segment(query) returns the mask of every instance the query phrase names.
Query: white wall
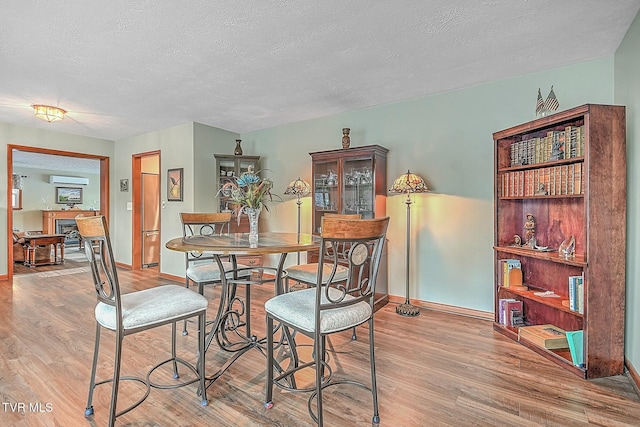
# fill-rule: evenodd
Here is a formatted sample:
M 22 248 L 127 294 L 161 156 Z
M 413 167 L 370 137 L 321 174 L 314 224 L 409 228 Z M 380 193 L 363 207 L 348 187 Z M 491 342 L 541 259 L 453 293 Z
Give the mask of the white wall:
M 0 176 L 7 177 L 7 145 L 16 145 L 36 147 L 71 152 L 113 157 L 113 141 L 59 132 L 52 130 L 44 130 L 0 122 Z M 0 276 L 8 274 L 7 266 L 8 258 L 6 241 L 8 243 L 7 228 L 7 185 L 0 185 Z M 110 162 L 110 173 L 113 177 L 114 164 Z M 111 195 L 113 195 L 114 188 L 112 184 L 111 189 Z
M 552 84 L 562 110 L 587 103 L 613 103 L 613 57 L 601 59 L 456 91 L 387 105 L 372 107 L 242 135 L 243 143 L 255 147 L 254 153 L 262 156 L 262 166 L 274 180 L 276 193 L 282 194 L 287 184 L 298 176 L 311 183 L 311 161 L 308 152 L 341 148 L 342 127 L 351 127 L 351 146 L 378 144 L 388 148 L 388 188 L 397 176 L 409 169 L 423 176 L 434 193 L 416 196 L 412 209 L 411 297 L 426 301 L 458 306 L 489 312 L 493 310 L 493 132 L 534 119 L 536 95 L 539 86 L 546 97 Z M 391 218 L 389 232 L 389 293 L 404 296 L 406 208 L 402 196 L 387 197 L 387 213 Z M 271 213 L 263 216 L 269 230 L 296 231 L 296 206 L 294 200 L 288 199 L 273 208 Z M 306 197 L 303 206 L 302 231 L 311 232 L 311 201 Z
M 615 56 L 615 102 L 626 106 L 627 128 L 627 245 L 625 347 L 625 355 L 634 367 L 636 371 L 640 371 L 640 223 L 640 198 L 638 194 L 640 189 L 640 85 L 638 75 L 640 75 L 640 15 L 638 15 L 628 31 Z

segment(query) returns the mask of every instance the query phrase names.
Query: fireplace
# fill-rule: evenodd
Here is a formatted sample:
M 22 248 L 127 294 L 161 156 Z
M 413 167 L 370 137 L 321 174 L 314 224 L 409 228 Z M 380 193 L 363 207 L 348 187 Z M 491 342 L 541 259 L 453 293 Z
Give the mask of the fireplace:
M 81 244 L 81 240 L 76 226 L 75 219 L 78 216 L 92 216 L 99 215 L 99 211 L 81 210 L 73 209 L 75 210 L 42 210 L 42 230 L 43 234 L 66 234 L 65 244 Z
M 76 224 L 75 219 L 56 219 L 55 222 L 56 230 L 56 234 L 65 234 L 65 246 L 73 244 L 80 244 L 80 235 Z

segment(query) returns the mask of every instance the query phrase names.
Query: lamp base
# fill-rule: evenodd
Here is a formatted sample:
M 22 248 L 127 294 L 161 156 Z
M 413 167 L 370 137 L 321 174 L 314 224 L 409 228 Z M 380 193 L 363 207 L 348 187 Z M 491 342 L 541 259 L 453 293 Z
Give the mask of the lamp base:
M 405 304 L 401 304 L 396 307 L 396 313 L 403 316 L 412 317 L 419 315 L 420 311 L 420 308 L 408 303 L 403 303 Z

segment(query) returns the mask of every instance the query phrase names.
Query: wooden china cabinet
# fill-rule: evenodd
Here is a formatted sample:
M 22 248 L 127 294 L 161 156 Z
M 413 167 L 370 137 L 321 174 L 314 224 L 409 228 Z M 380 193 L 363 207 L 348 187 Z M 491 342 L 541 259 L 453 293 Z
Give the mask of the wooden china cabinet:
M 385 217 L 386 213 L 387 180 L 386 167 L 387 148 L 377 145 L 364 146 L 309 153 L 312 159 L 312 199 L 313 205 L 312 216 L 313 234 L 319 234 L 321 230 L 322 216 L 327 213 L 352 214 L 361 214 L 363 219 Z M 380 307 L 388 302 L 387 254 L 386 245 L 382 256 L 376 290 L 376 307 Z M 309 262 L 317 262 L 318 252 L 309 252 Z

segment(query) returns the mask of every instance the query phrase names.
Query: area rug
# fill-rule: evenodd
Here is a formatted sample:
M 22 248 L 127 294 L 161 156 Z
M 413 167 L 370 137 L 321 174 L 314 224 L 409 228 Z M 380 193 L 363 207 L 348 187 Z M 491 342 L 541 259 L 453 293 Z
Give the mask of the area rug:
M 86 262 L 88 261 L 84 252 L 76 251 L 65 251 L 65 260 L 71 260 L 77 262 Z
M 86 267 L 81 267 L 69 269 L 50 271 L 39 273 L 37 273 L 37 277 L 42 278 L 54 277 L 59 276 L 68 275 L 72 274 L 85 273 L 90 271 L 90 267 L 88 266 Z

